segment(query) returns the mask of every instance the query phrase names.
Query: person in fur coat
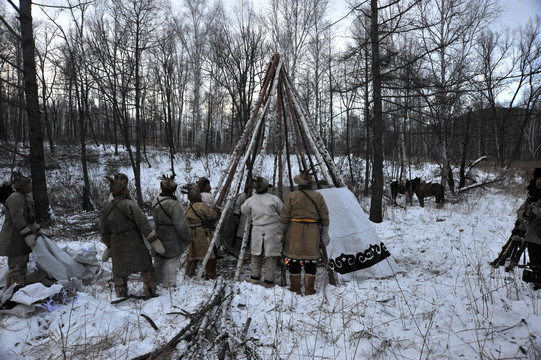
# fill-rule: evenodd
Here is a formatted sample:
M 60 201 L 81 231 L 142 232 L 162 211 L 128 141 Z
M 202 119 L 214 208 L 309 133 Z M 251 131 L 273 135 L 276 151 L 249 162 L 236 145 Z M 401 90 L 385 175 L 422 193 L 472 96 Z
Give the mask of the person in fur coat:
M 186 269 L 186 276 L 193 277 L 197 268 L 197 264 L 203 260 L 207 254 L 208 248 L 212 240 L 212 229 L 216 220 L 219 218 L 219 212 L 202 202 L 201 193 L 197 187 L 192 187 L 188 192 L 188 199 L 190 203 L 186 210 L 186 215 L 191 236 L 191 241 L 189 245 L 187 266 Z M 216 255 L 214 249 L 210 257 L 207 262 L 205 269 L 206 279 L 210 280 L 216 278 Z
M 159 233 L 160 239 L 165 250 L 165 254 L 156 254 L 154 262 L 157 282 L 165 287 L 172 287 L 176 286 L 176 280 L 180 257 L 186 250 L 191 240 L 190 231 L 187 224 L 187 219 L 183 208 L 174 194 L 177 188 L 174 175 L 170 177 L 162 176 L 160 183 L 161 193 L 153 200 L 151 209 L 155 226 L 155 230 Z
M 280 218 L 280 227 L 275 238 L 276 243 L 284 243 L 283 255 L 288 265 L 291 291 L 301 294 L 301 271 L 303 267 L 305 272 L 304 281 L 305 295 L 311 295 L 316 293 L 314 286 L 315 281 L 317 262 L 321 258 L 320 245 L 327 246 L 330 241 L 328 233 L 329 229 L 329 212 L 325 201 L 322 195 L 312 189 L 316 179 L 308 172 L 302 172 L 294 177 L 294 181 L 298 186 L 298 190 L 289 193 L 284 203 Z
M 253 284 L 261 282 L 262 266 L 262 258 L 265 258 L 265 274 L 264 287 L 270 287 L 274 286 L 278 259 L 281 254 L 281 244 L 277 244 L 274 239 L 280 225 L 280 215 L 282 210 L 283 204 L 279 197 L 268 193 L 269 181 L 262 177 L 257 177 L 254 182 L 254 187 L 255 193 L 242 204 L 240 212 L 252 221 L 251 240 L 251 275 L 250 280 Z
M 151 256 L 144 240 L 150 243 L 153 249 L 161 255 L 165 252 L 157 233 L 152 227 L 146 216 L 129 194 L 127 177 L 123 176 L 105 177 L 109 182 L 109 189 L 113 197 L 102 209 L 100 224 L 101 241 L 105 244 L 112 258 L 112 268 L 115 290 L 117 297 L 128 297 L 127 277 L 131 274 L 141 272 L 143 283 L 144 296 L 154 296 L 156 289 L 156 278 Z
M 0 255 L 8 257 L 8 267 L 7 288 L 16 283 L 22 286 L 27 285 L 27 264 L 29 260 L 29 255 L 36 243 L 38 236 L 42 236 L 40 225 L 36 223 L 35 218 L 34 203 L 31 196 L 32 188 L 32 183 L 30 178 L 21 176 L 12 183 L 14 191 L 6 200 L 4 209 L 5 215 L 5 220 L 0 233 Z

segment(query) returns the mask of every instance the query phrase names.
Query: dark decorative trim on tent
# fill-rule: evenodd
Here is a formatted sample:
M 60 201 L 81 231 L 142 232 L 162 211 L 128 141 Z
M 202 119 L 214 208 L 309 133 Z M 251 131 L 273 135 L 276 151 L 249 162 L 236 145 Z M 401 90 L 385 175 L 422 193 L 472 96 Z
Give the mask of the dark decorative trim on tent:
M 364 251 L 357 253 L 356 255 L 343 253 L 339 256 L 330 260 L 330 268 L 338 273 L 343 274 L 370 267 L 390 256 L 390 252 L 386 248 L 382 241 L 380 244 L 372 244 Z

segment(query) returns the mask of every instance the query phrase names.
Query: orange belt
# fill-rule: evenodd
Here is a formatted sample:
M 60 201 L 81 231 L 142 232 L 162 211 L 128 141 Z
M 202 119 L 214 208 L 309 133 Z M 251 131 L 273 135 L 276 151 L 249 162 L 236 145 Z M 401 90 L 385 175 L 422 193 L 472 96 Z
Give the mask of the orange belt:
M 317 220 L 309 219 L 290 219 L 290 221 L 298 222 L 315 223 L 317 222 Z

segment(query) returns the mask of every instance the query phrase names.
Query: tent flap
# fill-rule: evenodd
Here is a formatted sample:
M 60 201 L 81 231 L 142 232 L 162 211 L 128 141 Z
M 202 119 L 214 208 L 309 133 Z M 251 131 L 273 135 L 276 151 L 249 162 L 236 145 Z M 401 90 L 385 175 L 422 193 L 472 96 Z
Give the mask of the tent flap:
M 354 278 L 360 280 L 368 278 L 383 278 L 392 276 L 400 270 L 352 192 L 343 186 L 342 188 L 330 188 L 317 190 L 323 195 L 329 210 L 330 218 L 329 234 L 331 241 L 327 249 L 329 256 L 330 268 L 338 273 L 339 280 L 347 282 Z

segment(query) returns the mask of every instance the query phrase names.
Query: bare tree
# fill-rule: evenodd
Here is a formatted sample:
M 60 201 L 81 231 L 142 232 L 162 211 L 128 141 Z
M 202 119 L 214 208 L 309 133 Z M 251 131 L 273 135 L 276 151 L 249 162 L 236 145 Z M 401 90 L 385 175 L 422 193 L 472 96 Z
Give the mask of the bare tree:
M 161 103 L 162 113 L 161 118 L 165 124 L 165 131 L 164 131 L 169 149 L 171 168 L 173 175 L 175 174 L 174 163 L 174 156 L 176 151 L 174 135 L 175 137 L 175 87 L 181 85 L 176 82 L 183 77 L 176 76 L 183 73 L 186 70 L 178 65 L 182 64 L 178 60 L 179 56 L 175 42 L 176 37 L 176 33 L 173 29 L 173 26 L 167 26 L 163 37 L 157 40 L 156 46 L 151 50 L 152 56 L 155 61 L 150 74 L 154 74 L 154 78 L 159 94 L 159 103 Z
M 222 10 L 220 7 L 216 8 L 212 8 L 208 0 L 184 0 L 184 11 L 182 18 L 176 18 L 177 31 L 190 65 L 191 80 L 193 96 L 191 100 L 192 111 L 191 112 L 192 120 L 193 142 L 196 146 L 196 151 L 201 151 L 201 146 L 209 129 L 203 129 L 201 102 L 201 96 L 203 89 L 204 81 L 203 74 L 204 62 L 207 57 L 209 49 L 209 35 L 212 30 L 214 19 Z
M 29 134 L 30 142 L 30 151 L 31 171 L 33 182 L 33 195 L 35 203 L 36 217 L 39 222 L 50 219 L 45 170 L 45 162 L 43 144 L 43 135 L 39 107 L 39 98 L 36 74 L 35 55 L 35 47 L 33 31 L 33 21 L 30 0 L 20 0 L 20 7 L 19 11 L 24 71 L 26 102 L 26 107 L 30 130 Z
M 36 47 L 39 64 L 39 71 L 38 76 L 41 86 L 41 97 L 43 109 L 45 127 L 47 132 L 51 153 L 54 154 L 54 132 L 53 127 L 49 118 L 49 113 L 48 104 L 53 94 L 53 88 L 56 82 L 57 68 L 50 59 L 53 43 L 57 36 L 58 29 L 53 24 L 47 23 L 42 23 L 43 30 L 38 33 L 42 34 L 42 38 L 37 37 L 36 42 Z
M 268 56 L 269 49 L 266 44 L 265 37 L 266 32 L 262 23 L 257 17 L 252 6 L 247 0 L 243 0 L 235 9 L 235 17 L 233 21 L 223 21 L 212 35 L 211 41 L 212 47 L 211 61 L 218 65 L 213 75 L 215 79 L 228 93 L 232 104 L 232 119 L 230 139 L 230 147 L 234 146 L 235 140 L 243 131 L 250 117 L 257 84 L 260 83 L 260 77 Z
M 321 19 L 317 18 L 323 14 L 328 2 L 327 0 L 316 0 L 312 1 L 302 0 L 272 0 L 268 3 L 268 7 L 265 20 L 271 35 L 271 41 L 275 49 L 280 53 L 294 83 L 296 82 L 297 75 L 300 65 L 305 57 L 306 48 L 315 25 Z
M 492 0 L 438 0 L 433 3 L 419 3 L 419 12 L 422 25 L 421 42 L 426 52 L 426 65 L 423 71 L 423 80 L 428 85 L 421 91 L 429 110 L 428 118 L 437 143 L 432 145 L 440 149 L 431 151 L 438 155 L 436 159 L 440 164 L 441 168 L 441 184 L 445 185 L 448 181 L 452 181 L 449 154 L 449 148 L 453 141 L 452 119 L 461 113 L 461 102 L 464 95 L 468 93 L 470 82 L 475 73 L 472 63 L 473 46 L 476 34 L 482 31 L 489 22 L 494 13 L 495 6 Z M 454 192 L 454 187 L 450 185 L 450 190 Z

